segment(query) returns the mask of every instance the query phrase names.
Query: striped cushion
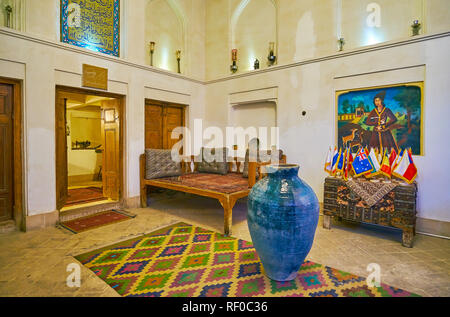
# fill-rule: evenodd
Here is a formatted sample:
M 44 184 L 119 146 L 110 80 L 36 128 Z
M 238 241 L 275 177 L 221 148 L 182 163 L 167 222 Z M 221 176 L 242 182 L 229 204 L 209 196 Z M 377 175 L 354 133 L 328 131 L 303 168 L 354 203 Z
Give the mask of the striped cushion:
M 182 173 L 181 168 L 181 164 L 172 160 L 171 154 L 171 150 L 151 149 L 145 149 L 146 159 L 146 173 L 145 178 L 150 180 L 151 179 L 166 177 L 176 176 L 180 176 Z

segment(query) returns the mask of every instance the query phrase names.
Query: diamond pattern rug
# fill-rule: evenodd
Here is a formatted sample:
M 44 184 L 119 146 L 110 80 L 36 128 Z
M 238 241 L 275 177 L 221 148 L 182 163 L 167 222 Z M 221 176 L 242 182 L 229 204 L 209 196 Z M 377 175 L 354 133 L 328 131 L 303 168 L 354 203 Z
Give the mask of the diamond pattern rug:
M 268 279 L 264 274 L 264 269 L 254 248 L 252 243 L 234 238 L 226 237 L 222 234 L 184 223 L 177 223 L 146 235 L 122 242 L 74 257 L 92 271 L 122 296 L 143 297 L 310 297 L 408 297 L 417 295 L 382 283 L 380 287 L 368 288 L 365 277 L 361 277 L 319 264 L 307 261 L 301 267 L 295 280 L 287 282 L 278 282 Z

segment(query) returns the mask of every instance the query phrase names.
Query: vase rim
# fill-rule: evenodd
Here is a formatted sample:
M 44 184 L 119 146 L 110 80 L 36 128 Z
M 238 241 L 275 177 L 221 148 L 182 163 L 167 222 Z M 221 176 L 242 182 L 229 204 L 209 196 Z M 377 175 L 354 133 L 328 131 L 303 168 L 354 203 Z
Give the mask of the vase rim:
M 269 168 L 276 171 L 281 170 L 287 170 L 292 169 L 299 168 L 299 165 L 297 164 L 272 164 L 267 167 Z

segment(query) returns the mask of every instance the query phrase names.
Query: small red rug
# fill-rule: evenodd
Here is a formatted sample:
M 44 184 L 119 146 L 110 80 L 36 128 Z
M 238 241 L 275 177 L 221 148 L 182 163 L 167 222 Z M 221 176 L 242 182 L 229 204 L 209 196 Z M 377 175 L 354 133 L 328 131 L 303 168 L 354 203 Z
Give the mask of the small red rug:
M 83 188 L 69 189 L 68 192 L 68 197 L 65 206 L 69 206 L 96 201 L 104 200 L 106 199 L 103 195 L 103 190 L 102 188 L 94 187 L 86 187 L 88 188 Z
M 61 226 L 69 230 L 74 233 L 78 233 L 97 228 L 103 226 L 128 220 L 136 216 L 126 214 L 118 210 L 111 210 L 102 212 L 92 215 L 68 221 L 61 223 Z

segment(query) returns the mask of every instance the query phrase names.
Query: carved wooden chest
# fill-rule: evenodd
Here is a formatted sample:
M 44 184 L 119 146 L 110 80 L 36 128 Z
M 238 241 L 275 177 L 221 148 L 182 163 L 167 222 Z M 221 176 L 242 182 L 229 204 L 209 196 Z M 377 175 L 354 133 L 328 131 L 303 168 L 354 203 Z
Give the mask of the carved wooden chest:
M 323 207 L 324 221 L 324 228 L 330 228 L 331 222 L 331 217 L 336 217 L 340 220 L 345 220 L 363 223 L 370 223 L 390 227 L 402 229 L 402 245 L 406 247 L 412 247 L 413 240 L 415 233 L 417 184 L 405 185 L 400 184 L 387 194 L 374 205 L 370 207 L 353 191 L 347 186 L 347 182 L 340 178 L 326 177 L 324 187 L 324 203 Z

